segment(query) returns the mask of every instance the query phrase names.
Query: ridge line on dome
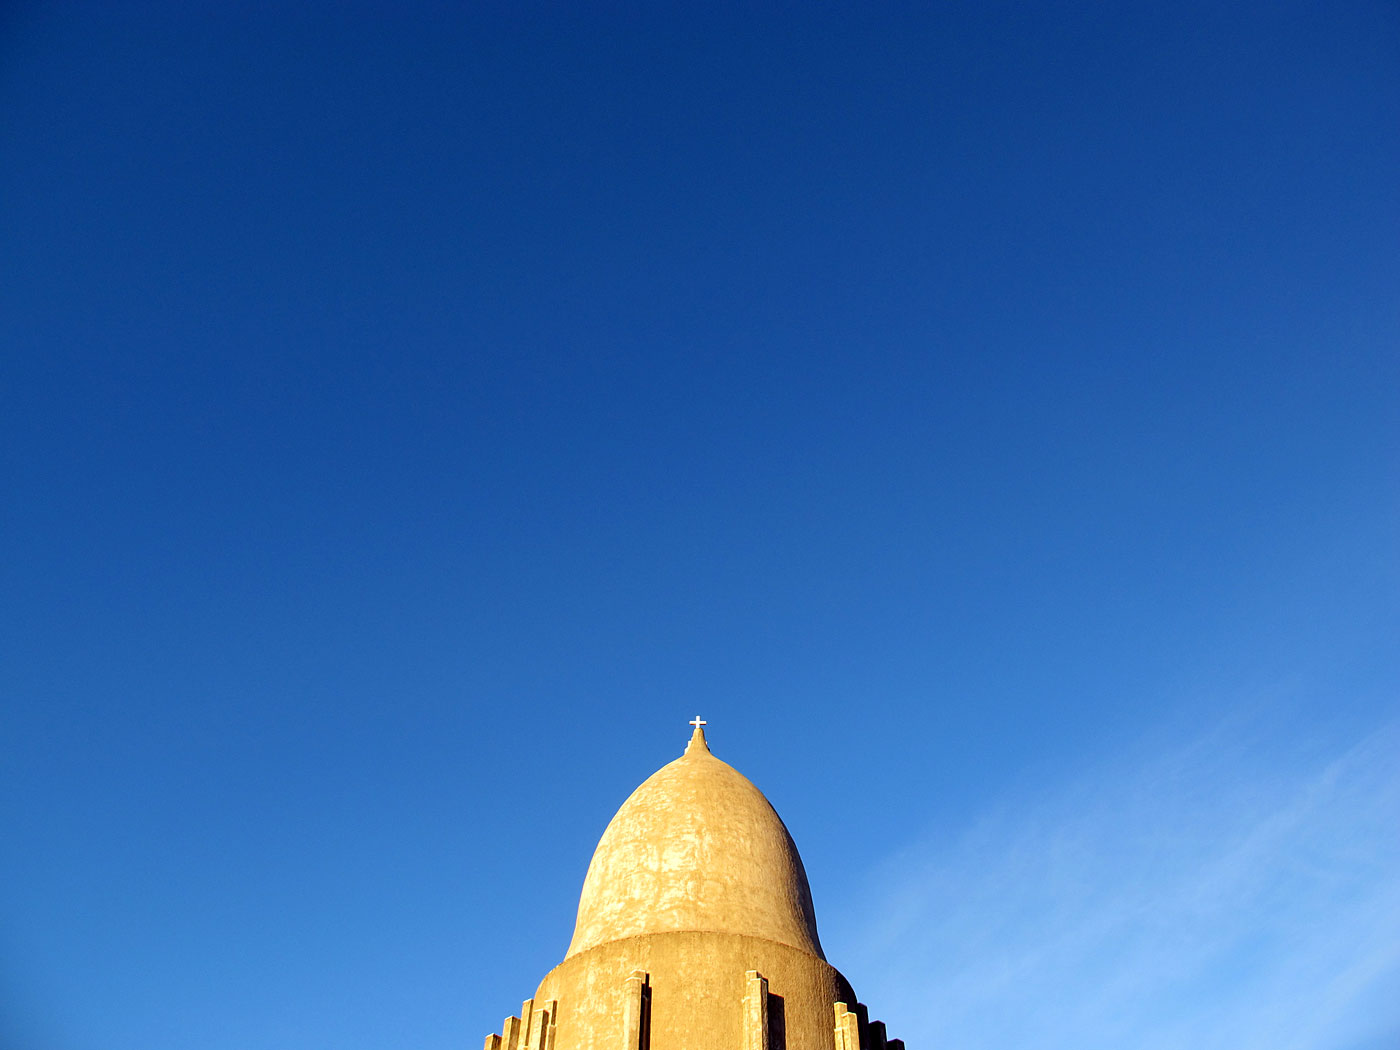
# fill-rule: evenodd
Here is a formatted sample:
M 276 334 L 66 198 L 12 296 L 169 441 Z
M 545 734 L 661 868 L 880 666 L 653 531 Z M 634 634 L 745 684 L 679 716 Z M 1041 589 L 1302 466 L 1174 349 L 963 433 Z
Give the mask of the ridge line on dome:
M 803 955 L 809 955 L 819 959 L 828 965 L 832 965 L 826 958 L 819 943 L 813 946 L 817 949 L 812 951 L 790 943 L 754 934 L 698 928 L 686 928 L 634 934 L 601 942 L 576 953 L 566 955 L 553 969 L 557 969 L 574 959 L 579 958 L 604 948 L 629 941 L 642 940 L 679 934 L 703 934 L 708 936 L 725 937 L 762 942 L 783 947 Z

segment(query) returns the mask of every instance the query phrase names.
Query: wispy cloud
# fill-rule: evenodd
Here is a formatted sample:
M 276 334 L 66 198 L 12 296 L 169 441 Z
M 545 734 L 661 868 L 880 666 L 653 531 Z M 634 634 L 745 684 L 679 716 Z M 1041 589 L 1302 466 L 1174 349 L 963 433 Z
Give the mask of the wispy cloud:
M 1099 1050 L 1369 1050 L 1400 1046 L 1400 726 L 1391 724 L 1322 755 L 1299 741 L 1264 748 L 1224 729 L 1143 761 L 1121 762 L 1037 798 L 1022 799 L 978 820 L 958 841 L 914 847 L 886 866 L 848 969 L 879 998 L 872 1005 L 910 1045 L 953 1050 Z

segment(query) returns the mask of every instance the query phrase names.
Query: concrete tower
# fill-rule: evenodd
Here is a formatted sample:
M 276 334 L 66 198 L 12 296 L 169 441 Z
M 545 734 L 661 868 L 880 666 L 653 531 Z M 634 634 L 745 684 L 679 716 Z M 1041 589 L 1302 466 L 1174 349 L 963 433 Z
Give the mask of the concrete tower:
M 699 718 L 684 755 L 660 769 L 633 792 L 609 823 L 595 851 L 584 882 L 572 941 L 563 961 L 544 977 L 533 999 L 524 1001 L 520 1017 L 506 1018 L 502 1033 L 487 1036 L 485 1050 L 904 1050 L 901 1040 L 886 1040 L 883 1023 L 870 1021 L 845 978 L 826 961 L 820 946 L 808 882 L 796 846 L 771 804 L 745 777 L 710 753 Z

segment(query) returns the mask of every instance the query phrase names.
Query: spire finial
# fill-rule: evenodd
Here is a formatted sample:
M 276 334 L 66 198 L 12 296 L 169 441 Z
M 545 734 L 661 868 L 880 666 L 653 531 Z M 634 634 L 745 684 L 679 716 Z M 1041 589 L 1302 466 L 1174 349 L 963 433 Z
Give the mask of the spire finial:
M 685 754 L 690 754 L 697 744 L 704 752 L 709 753 L 709 748 L 705 736 L 703 728 L 708 723 L 698 715 L 690 723 L 694 728 L 692 736 L 685 750 Z

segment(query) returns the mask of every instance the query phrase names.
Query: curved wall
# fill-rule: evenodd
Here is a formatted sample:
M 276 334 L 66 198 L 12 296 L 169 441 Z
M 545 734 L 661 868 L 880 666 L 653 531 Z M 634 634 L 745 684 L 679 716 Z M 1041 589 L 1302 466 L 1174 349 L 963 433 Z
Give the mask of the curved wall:
M 828 963 L 811 953 L 766 939 L 704 931 L 676 931 L 616 940 L 569 957 L 542 979 L 534 1002 L 557 1001 L 555 1050 L 618 1050 L 628 1044 L 625 1032 L 629 1008 L 629 976 L 638 971 L 647 974 L 648 1014 L 642 1047 L 662 1050 L 743 1050 L 754 1038 L 744 1010 L 750 970 L 767 980 L 766 1050 L 831 1050 L 833 1037 L 833 1006 L 837 1003 L 857 1004 L 847 979 Z

